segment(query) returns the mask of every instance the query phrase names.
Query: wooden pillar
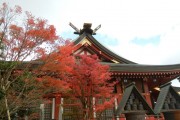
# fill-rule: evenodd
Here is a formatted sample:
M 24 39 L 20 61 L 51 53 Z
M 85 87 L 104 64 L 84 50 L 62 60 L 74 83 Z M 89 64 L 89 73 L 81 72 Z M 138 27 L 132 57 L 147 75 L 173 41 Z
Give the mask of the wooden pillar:
M 55 118 L 55 98 L 52 98 L 52 120 L 56 119 Z
M 118 106 L 118 101 L 116 97 L 114 101 L 115 107 L 115 112 L 117 110 Z M 119 118 L 116 118 L 116 120 L 119 120 Z
M 145 93 L 149 93 L 149 90 L 147 82 L 148 80 L 149 79 L 145 78 L 143 80 L 144 91 Z
M 147 103 L 152 107 L 151 97 L 150 96 L 149 89 L 147 81 L 147 78 L 144 78 L 143 81 L 144 91 L 145 95 L 144 93 Z
M 59 119 L 57 120 L 62 120 L 63 118 L 63 106 L 64 98 L 61 97 L 60 100 L 59 113 Z
M 39 120 L 44 120 L 44 104 L 40 104 L 40 117 L 41 119 Z
M 96 119 L 96 114 L 95 109 L 96 99 L 97 98 L 93 97 L 93 118 Z
M 122 91 L 121 83 L 119 81 L 116 85 L 117 93 L 122 93 L 123 89 Z
M 55 113 L 54 117 L 55 115 L 54 119 L 57 120 L 58 120 L 59 116 L 59 111 L 61 99 L 60 100 L 60 95 L 55 95 L 55 109 L 54 107 L 55 111 L 54 113 Z
M 123 92 L 122 88 L 121 79 L 120 77 L 116 77 L 116 81 L 118 81 L 116 85 L 116 87 L 117 93 L 122 93 Z
M 123 92 L 122 88 L 121 79 L 122 78 L 118 77 L 116 79 L 118 82 L 116 85 L 117 92 L 119 96 L 117 97 L 119 98 L 115 98 L 115 111 L 117 108 L 119 103 L 122 98 L 122 94 Z M 123 120 L 126 118 L 120 118 L 120 114 L 119 117 L 116 118 L 116 120 Z

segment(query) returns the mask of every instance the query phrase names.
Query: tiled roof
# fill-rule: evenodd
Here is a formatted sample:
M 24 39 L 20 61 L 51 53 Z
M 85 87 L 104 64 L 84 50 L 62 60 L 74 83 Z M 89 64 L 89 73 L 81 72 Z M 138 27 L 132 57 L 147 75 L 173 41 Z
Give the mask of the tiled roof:
M 152 72 L 150 73 L 157 72 L 168 72 L 177 71 L 177 75 L 178 74 L 180 73 L 180 64 L 166 65 L 148 65 L 138 64 L 128 60 L 114 53 L 105 47 L 95 39 L 92 35 L 85 32 L 79 36 L 75 41 L 74 39 L 74 44 L 76 45 L 78 44 L 86 37 L 99 49 L 103 52 L 115 59 L 119 62 L 121 63 L 108 63 L 102 62 L 102 64 L 106 64 L 110 66 L 110 71 L 113 72 Z M 172 73 L 168 73 L 166 74 L 170 74 Z
M 179 93 L 180 91 L 180 87 L 173 87 L 175 91 Z
M 90 41 L 95 45 L 103 52 L 109 55 L 110 56 L 111 56 L 119 61 L 126 64 L 135 64 L 135 63 L 124 58 L 114 53 L 105 47 L 95 39 L 92 35 L 87 33 L 84 33 L 82 34 L 75 40 L 74 41 L 75 46 L 76 45 L 82 41 L 80 40 L 84 40 L 82 39 L 86 37 L 89 38 Z
M 131 84 L 125 88 L 125 93 L 124 91 L 123 96 L 120 102 L 116 111 L 115 110 L 115 115 L 118 116 L 123 113 L 138 113 L 142 112 L 140 113 L 150 114 L 154 114 L 153 110 L 151 108 L 148 104 L 145 99 L 141 94 L 136 87 L 134 83 Z M 133 105 L 134 107 L 134 108 L 132 107 Z M 130 107 L 127 106 L 132 106 Z
M 167 75 L 176 75 L 177 78 L 180 74 L 180 64 L 166 65 L 151 65 L 135 64 L 123 64 L 102 62 L 102 64 L 107 65 L 111 66 L 110 67 L 110 70 L 113 76 L 114 75 L 126 75 L 130 76 L 139 75 L 147 75 L 145 76 L 150 75 L 160 76 Z
M 176 71 L 180 71 L 180 64 L 166 65 L 152 65 L 136 64 L 126 64 L 110 63 L 106 63 L 102 62 L 102 64 L 105 64 L 110 66 L 110 71 L 121 71 L 136 72 L 140 72 L 144 71 L 145 72 L 151 72 L 156 71 L 154 72 L 162 71 L 166 72 L 167 71 L 172 71 L 172 70 Z
M 157 115 L 158 114 L 162 112 L 166 112 L 170 111 L 169 112 L 173 110 L 176 111 L 180 111 L 180 97 L 179 95 L 174 89 L 171 85 L 172 84 L 168 83 L 162 86 L 161 87 L 159 95 L 155 106 L 154 111 Z

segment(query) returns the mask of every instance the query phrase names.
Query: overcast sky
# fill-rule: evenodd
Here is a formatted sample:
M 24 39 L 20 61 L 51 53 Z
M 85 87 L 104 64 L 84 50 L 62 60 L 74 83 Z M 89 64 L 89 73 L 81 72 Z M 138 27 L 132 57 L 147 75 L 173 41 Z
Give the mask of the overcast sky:
M 79 36 L 73 35 L 74 30 L 68 25 L 70 21 L 71 22 L 80 29 L 83 25 L 83 23 L 87 22 L 92 23 L 92 28 L 96 28 L 100 23 L 102 26 L 97 32 L 96 39 L 114 52 L 125 58 L 137 63 L 144 64 L 176 64 L 180 63 L 180 13 L 179 0 L 1 0 L 0 3 L 6 2 L 12 6 L 16 5 L 20 5 L 24 11 L 30 11 L 33 15 L 47 19 L 49 23 L 55 25 L 56 28 L 59 35 L 66 39 L 67 38 L 74 39 Z M 176 84 L 180 84 L 177 81 Z

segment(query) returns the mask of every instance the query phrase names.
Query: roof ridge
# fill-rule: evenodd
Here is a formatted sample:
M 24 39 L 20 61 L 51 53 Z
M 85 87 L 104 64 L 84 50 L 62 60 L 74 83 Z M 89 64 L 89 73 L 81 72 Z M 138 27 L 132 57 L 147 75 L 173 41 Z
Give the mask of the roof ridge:
M 103 51 L 104 51 L 104 53 L 114 58 L 119 62 L 121 62 L 125 64 L 136 64 L 136 63 L 126 59 L 120 56 L 113 52 L 103 45 L 90 34 L 85 32 L 79 36 L 75 41 L 74 39 L 74 44 L 76 45 L 82 41 L 84 37 L 90 38 L 87 40 L 89 40 L 96 46 Z

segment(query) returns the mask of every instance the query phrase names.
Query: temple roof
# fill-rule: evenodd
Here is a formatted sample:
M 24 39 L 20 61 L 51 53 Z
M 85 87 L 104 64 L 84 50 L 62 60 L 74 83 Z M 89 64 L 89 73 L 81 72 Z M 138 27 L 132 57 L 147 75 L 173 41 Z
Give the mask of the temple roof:
M 180 72 L 180 64 L 166 65 L 152 65 L 136 64 L 122 64 L 112 63 L 108 63 L 102 62 L 102 64 L 105 64 L 110 66 L 110 71 L 120 71 L 135 72 L 143 72 L 141 71 L 146 72 L 164 72 L 175 71 Z
M 87 24 L 89 25 L 87 29 L 84 25 L 84 27 L 79 33 L 79 37 L 73 41 L 76 47 L 76 49 L 75 51 L 81 52 L 84 50 L 90 54 L 97 54 L 101 59 L 104 58 L 101 61 L 102 64 L 105 64 L 110 66 L 110 71 L 116 73 L 120 74 L 121 73 L 132 73 L 137 74 L 142 73 L 142 76 L 145 72 L 146 73 L 150 75 L 156 75 L 158 72 L 158 74 L 175 75 L 177 75 L 173 77 L 176 77 L 180 75 L 180 64 L 164 65 L 150 65 L 138 64 L 129 60 L 126 59 L 114 53 L 108 49 L 96 40 L 93 36 L 94 34 L 92 33 L 91 24 Z
M 180 87 L 173 87 L 174 90 L 179 94 L 180 94 Z
M 114 53 L 105 47 L 94 38 L 91 34 L 85 32 L 79 36 L 74 42 L 75 45 L 78 45 L 80 43 L 86 38 L 86 40 L 90 40 L 88 41 L 90 42 L 96 47 L 100 50 L 98 51 L 104 52 L 106 55 L 111 57 L 115 60 L 120 63 L 129 64 L 136 64 L 136 63 L 126 59 Z
M 91 42 L 103 52 L 109 56 L 111 56 L 114 60 L 118 61 L 118 63 L 108 62 L 100 62 L 103 64 L 109 65 L 110 67 L 110 71 L 113 72 L 170 72 L 174 71 L 178 73 L 179 75 L 180 71 L 180 64 L 164 65 L 152 65 L 138 64 L 124 58 L 120 56 L 119 56 L 108 49 L 98 42 L 92 35 L 87 33 L 84 33 L 78 37 L 74 42 L 75 45 L 77 45 L 83 41 L 84 39 L 85 38 L 89 40 Z
M 171 85 L 172 84 L 168 83 L 166 84 L 161 86 L 160 89 L 161 87 L 160 91 L 156 104 L 154 110 L 155 113 L 158 114 L 162 112 L 178 111 L 180 111 L 180 97 L 179 95 L 174 89 Z
M 116 117 L 117 116 L 123 113 L 134 113 L 143 112 L 147 114 L 154 114 L 154 112 L 145 99 L 138 90 L 135 85 L 135 83 L 131 83 L 130 85 L 126 86 L 125 91 L 124 91 L 122 99 L 121 99 L 117 109 L 115 112 Z M 135 108 L 133 109 L 132 110 L 130 106 L 134 106 L 135 104 Z

